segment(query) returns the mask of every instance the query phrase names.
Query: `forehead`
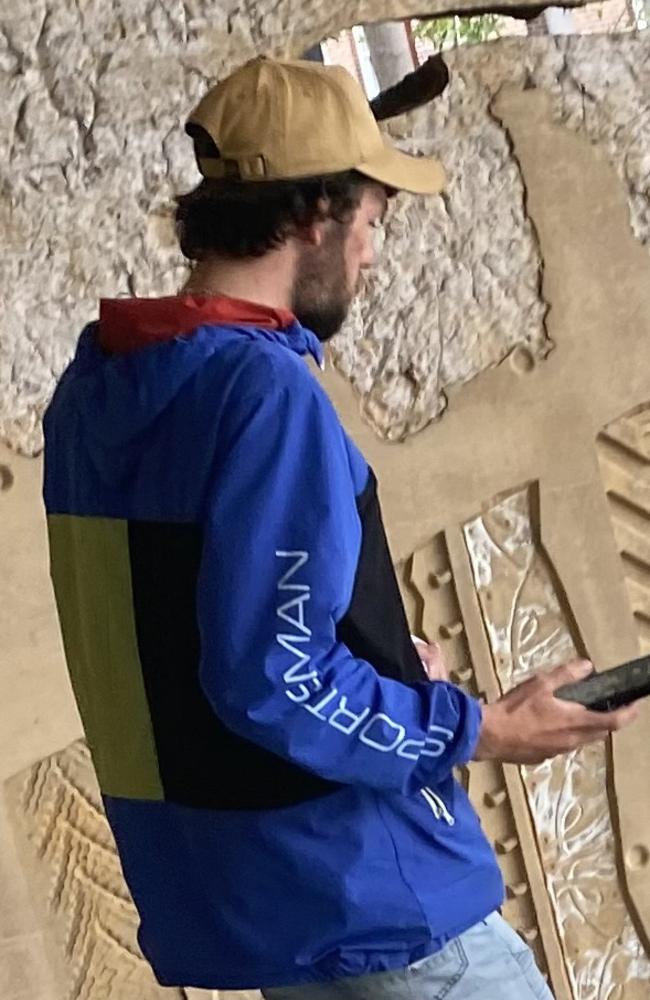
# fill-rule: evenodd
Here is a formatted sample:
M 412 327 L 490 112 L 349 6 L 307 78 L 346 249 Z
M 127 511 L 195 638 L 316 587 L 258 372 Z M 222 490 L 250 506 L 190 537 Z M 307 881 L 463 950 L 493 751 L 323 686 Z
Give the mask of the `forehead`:
M 364 187 L 360 203 L 360 210 L 365 214 L 383 214 L 388 204 L 388 195 L 384 186 L 380 184 L 371 184 Z

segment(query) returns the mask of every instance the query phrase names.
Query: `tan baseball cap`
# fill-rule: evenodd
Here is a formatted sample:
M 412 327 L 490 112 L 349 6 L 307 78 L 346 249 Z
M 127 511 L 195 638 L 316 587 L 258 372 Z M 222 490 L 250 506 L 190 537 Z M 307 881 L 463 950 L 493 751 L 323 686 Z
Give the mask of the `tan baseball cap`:
M 253 182 L 307 178 L 354 170 L 393 189 L 420 194 L 436 194 L 444 187 L 445 175 L 441 165 L 436 159 L 412 156 L 396 149 L 382 133 L 361 87 L 344 68 L 304 61 L 280 61 L 260 56 L 244 65 L 209 91 L 190 116 L 185 130 L 194 138 L 199 169 L 206 178 L 233 177 Z

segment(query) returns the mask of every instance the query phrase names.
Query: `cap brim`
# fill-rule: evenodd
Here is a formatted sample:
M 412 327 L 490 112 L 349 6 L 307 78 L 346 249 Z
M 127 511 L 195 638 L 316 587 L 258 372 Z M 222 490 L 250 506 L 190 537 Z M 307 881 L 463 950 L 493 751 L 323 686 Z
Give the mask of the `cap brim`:
M 415 194 L 439 194 L 446 184 L 446 174 L 440 162 L 433 158 L 415 156 L 402 152 L 387 141 L 382 153 L 356 167 L 357 171 L 370 178 L 398 191 L 404 191 Z

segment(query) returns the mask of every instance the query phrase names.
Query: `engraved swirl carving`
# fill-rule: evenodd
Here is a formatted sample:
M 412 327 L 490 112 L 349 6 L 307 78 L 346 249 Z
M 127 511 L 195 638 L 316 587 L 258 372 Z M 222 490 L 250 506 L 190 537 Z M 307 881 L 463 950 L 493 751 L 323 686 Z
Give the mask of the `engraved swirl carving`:
M 553 904 L 575 1000 L 640 1000 L 650 995 L 650 964 L 629 916 L 618 882 L 614 838 L 606 789 L 606 747 L 596 744 L 539 766 L 522 769 L 550 898 Z M 536 487 L 530 485 L 495 500 L 489 510 L 465 525 L 464 532 L 479 600 L 499 682 L 504 692 L 541 668 L 555 666 L 575 655 L 570 610 L 541 541 Z

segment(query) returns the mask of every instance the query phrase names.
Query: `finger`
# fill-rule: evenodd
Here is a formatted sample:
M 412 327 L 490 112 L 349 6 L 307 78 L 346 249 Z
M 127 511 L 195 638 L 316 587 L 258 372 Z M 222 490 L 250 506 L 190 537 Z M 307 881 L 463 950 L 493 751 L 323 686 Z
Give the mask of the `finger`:
M 577 725 L 584 731 L 591 730 L 595 731 L 603 729 L 609 732 L 614 732 L 625 727 L 635 720 L 639 714 L 639 707 L 635 704 L 607 712 L 596 712 L 585 709 L 582 715 L 582 721 Z
M 429 680 L 432 681 L 437 681 L 442 680 L 446 681 L 450 678 L 445 664 L 442 662 L 435 666 L 425 666 L 425 671 Z
M 606 741 L 611 734 L 607 729 L 594 730 L 584 741 L 583 745 L 602 742 Z
M 418 652 L 424 665 L 427 676 L 430 680 L 447 679 L 447 671 L 440 646 L 435 642 L 425 646 L 418 645 Z
M 417 649 L 425 669 L 425 671 L 429 679 L 440 679 L 441 675 L 446 673 L 445 667 L 440 646 L 436 643 L 432 643 L 427 645 L 422 645 L 418 644 Z
M 552 690 L 554 690 L 567 684 L 571 684 L 587 678 L 594 670 L 593 665 L 590 661 L 582 659 L 576 659 L 549 672 L 548 677 Z
M 606 713 L 602 713 L 602 717 L 608 731 L 613 732 L 617 731 L 625 727 L 634 721 L 639 716 L 639 705 L 634 704 Z
M 611 734 L 608 730 L 602 728 L 598 730 L 574 732 L 570 735 L 567 735 L 561 743 L 562 748 L 559 752 L 566 754 L 575 752 L 587 746 L 598 743 L 604 742 L 610 738 Z

